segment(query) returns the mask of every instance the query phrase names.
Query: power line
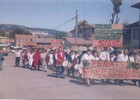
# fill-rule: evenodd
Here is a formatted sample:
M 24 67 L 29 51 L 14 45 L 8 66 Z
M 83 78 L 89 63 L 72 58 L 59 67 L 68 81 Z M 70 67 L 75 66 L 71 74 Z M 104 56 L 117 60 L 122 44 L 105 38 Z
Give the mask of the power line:
M 58 26 L 53 29 L 56 29 L 62 26 L 75 19 L 75 17 L 74 17 L 69 20 Z
M 36 8 L 36 7 L 33 6 L 29 0 L 26 0 L 28 5 L 30 6 L 28 7 L 31 7 L 37 14 L 40 18 L 45 24 L 48 23 L 45 19 L 38 11 Z
M 62 26 L 75 19 L 77 17 L 74 17 L 69 20 L 58 26 L 53 29 L 56 29 Z M 92 12 L 94 12 L 107 7 L 111 4 L 107 4 L 107 5 L 101 7 L 94 10 Z M 78 16 L 81 16 L 83 14 L 78 14 Z M 91 12 L 91 11 L 87 12 L 84 13 L 88 14 L 87 13 Z

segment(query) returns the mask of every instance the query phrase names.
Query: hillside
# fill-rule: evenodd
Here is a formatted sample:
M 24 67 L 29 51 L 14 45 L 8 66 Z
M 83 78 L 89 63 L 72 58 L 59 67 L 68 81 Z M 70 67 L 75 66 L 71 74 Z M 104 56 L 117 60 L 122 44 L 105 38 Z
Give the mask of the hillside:
M 57 33 L 61 33 L 62 31 L 55 30 L 43 28 L 36 28 L 28 27 L 21 25 L 7 24 L 0 24 L 0 30 L 7 30 L 12 31 L 16 29 L 22 29 L 26 31 L 37 31 L 46 32 L 52 35 L 56 34 Z

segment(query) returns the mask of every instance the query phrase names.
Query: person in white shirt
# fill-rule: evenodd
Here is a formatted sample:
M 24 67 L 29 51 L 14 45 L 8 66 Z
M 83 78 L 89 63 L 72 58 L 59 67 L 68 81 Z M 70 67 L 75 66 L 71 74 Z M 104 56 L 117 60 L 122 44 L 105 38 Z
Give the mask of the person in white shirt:
M 128 52 L 127 50 L 121 50 L 123 51 L 119 51 L 118 57 L 118 61 L 126 62 L 129 61 L 128 54 L 127 56 Z
M 110 61 L 110 53 L 114 51 L 115 50 L 111 47 L 107 48 L 109 47 L 105 47 L 104 47 L 102 52 L 101 50 L 101 53 L 99 55 L 100 60 L 105 61 L 105 60 Z
M 99 60 L 98 53 L 96 51 L 93 55 L 94 59 L 95 60 Z
M 103 61 L 110 61 L 110 53 L 114 51 L 115 50 L 111 47 L 104 47 L 100 54 L 99 55 L 99 59 Z M 108 78 L 106 81 L 107 84 L 108 83 L 110 82 Z M 106 80 L 101 79 L 101 80 L 104 84 L 105 81 Z
M 34 59 L 33 58 L 34 54 L 33 51 L 29 51 L 28 55 L 28 59 L 29 67 L 30 68 L 34 67 L 32 66 L 33 64 Z
M 53 67 L 54 62 L 53 55 L 53 51 L 50 51 L 49 55 L 47 56 L 49 56 L 49 60 L 48 65 L 50 68 L 51 70 Z
M 41 55 L 41 63 L 42 69 L 43 71 L 47 71 L 47 66 L 46 59 L 46 55 L 47 55 L 45 50 L 42 50 L 40 57 Z
M 15 60 L 15 66 L 19 66 L 21 54 L 21 51 L 17 49 L 15 52 L 16 57 Z
M 118 56 L 118 60 L 116 61 L 127 62 L 129 61 L 128 55 L 126 54 L 128 54 L 128 50 L 121 50 L 123 51 L 119 51 Z M 123 80 L 118 80 L 119 85 L 124 85 L 123 82 Z
M 83 67 L 83 62 L 82 64 L 83 60 L 94 60 L 95 59 L 92 54 L 90 49 L 88 50 L 87 51 L 82 57 L 81 60 L 81 67 Z M 85 83 L 89 88 L 90 84 L 90 80 L 92 79 L 86 78 L 84 80 Z
M 129 58 L 130 63 L 131 62 L 135 62 L 134 55 L 134 53 L 130 53 Z
M 112 52 L 110 55 L 110 60 L 113 61 L 114 61 L 115 57 L 116 57 L 114 53 Z
M 140 63 L 140 51 L 135 55 L 134 59 L 135 57 L 135 62 L 138 63 Z

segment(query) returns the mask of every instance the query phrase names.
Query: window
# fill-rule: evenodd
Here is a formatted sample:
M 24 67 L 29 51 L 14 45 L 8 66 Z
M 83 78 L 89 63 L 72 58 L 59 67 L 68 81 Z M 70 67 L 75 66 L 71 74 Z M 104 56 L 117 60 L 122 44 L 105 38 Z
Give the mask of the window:
M 133 39 L 139 39 L 140 35 L 140 29 L 136 28 L 138 29 L 133 29 Z

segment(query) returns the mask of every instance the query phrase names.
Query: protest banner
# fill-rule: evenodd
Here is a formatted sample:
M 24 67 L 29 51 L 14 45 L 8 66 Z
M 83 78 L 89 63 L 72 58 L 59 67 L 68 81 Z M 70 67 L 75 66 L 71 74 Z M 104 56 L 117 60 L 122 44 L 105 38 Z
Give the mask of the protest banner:
M 87 60 L 83 61 L 83 78 L 99 79 L 140 79 L 140 64 L 136 63 L 119 62 L 105 61 L 85 61 Z
M 122 47 L 123 35 L 122 36 L 123 32 L 123 25 L 121 24 L 95 24 L 94 36 L 93 41 L 94 45 L 101 47 L 109 47 L 107 46 L 116 47 Z

